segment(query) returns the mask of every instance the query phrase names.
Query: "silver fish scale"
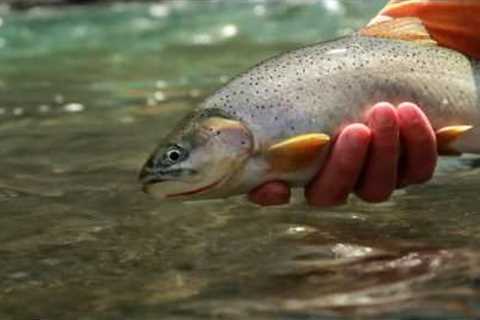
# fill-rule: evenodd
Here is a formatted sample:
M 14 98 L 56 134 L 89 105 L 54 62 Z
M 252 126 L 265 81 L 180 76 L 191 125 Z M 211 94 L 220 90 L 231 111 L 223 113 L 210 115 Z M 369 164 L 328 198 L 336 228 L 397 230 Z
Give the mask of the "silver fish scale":
M 252 131 L 258 143 L 271 143 L 304 133 L 321 132 L 331 134 L 343 124 L 355 121 L 361 121 L 366 109 L 381 100 L 396 103 L 407 101 L 416 103 L 424 110 L 435 127 L 465 123 L 467 118 L 471 124 L 480 124 L 480 64 L 457 52 L 435 46 L 422 46 L 414 43 L 353 35 L 336 40 L 307 47 L 286 53 L 261 63 L 234 79 L 207 99 L 198 109 L 218 109 L 244 122 Z

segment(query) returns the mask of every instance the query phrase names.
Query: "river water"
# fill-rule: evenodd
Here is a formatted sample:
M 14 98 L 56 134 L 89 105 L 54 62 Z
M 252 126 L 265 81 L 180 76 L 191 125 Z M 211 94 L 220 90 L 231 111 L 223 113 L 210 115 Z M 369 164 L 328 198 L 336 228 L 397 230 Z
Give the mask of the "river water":
M 479 161 L 472 157 L 443 160 L 433 182 L 397 192 L 389 202 L 373 206 L 352 198 L 348 205 L 329 210 L 308 208 L 299 196 L 289 207 L 259 208 L 240 198 L 206 202 L 164 203 L 143 194 L 137 181 L 138 170 L 159 139 L 203 97 L 237 73 L 263 59 L 283 51 L 349 33 L 366 22 L 383 5 L 384 1 L 289 0 L 285 1 L 176 0 L 159 4 L 120 4 L 59 9 L 38 8 L 23 12 L 10 12 L 6 6 L 0 7 L 0 319 L 283 319 L 474 319 L 480 315 L 480 180 Z

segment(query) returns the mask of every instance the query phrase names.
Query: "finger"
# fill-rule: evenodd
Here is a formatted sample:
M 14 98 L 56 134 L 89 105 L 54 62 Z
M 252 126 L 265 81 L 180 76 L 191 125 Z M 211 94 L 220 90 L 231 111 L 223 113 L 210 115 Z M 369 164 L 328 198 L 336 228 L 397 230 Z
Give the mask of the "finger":
M 418 184 L 430 180 L 433 175 L 437 161 L 437 157 L 436 138 L 435 133 L 428 119 L 425 115 L 416 105 L 409 103 L 403 103 L 398 108 L 398 112 L 400 131 L 402 142 L 402 151 L 404 151 L 402 158 L 402 168 L 399 179 L 399 185 Z
M 308 203 L 313 206 L 320 207 L 325 207 L 337 205 L 344 203 L 354 188 L 364 164 L 368 149 L 371 135 L 370 131 L 365 125 L 359 124 L 354 124 L 345 128 L 340 134 L 334 145 L 328 160 L 325 165 L 317 176 L 306 188 L 305 193 Z
M 399 149 L 399 130 L 398 119 L 395 108 L 391 104 L 385 103 L 380 103 L 373 108 L 368 116 L 368 122 L 369 126 L 372 131 L 372 140 L 364 172 L 357 187 L 356 194 L 365 201 L 372 202 L 379 202 L 387 200 L 396 187 Z
M 289 203 L 290 197 L 290 188 L 286 183 L 278 181 L 270 182 L 263 185 L 252 190 L 248 195 L 248 199 L 253 202 L 259 205 L 264 206 L 269 206 L 280 205 L 284 204 Z

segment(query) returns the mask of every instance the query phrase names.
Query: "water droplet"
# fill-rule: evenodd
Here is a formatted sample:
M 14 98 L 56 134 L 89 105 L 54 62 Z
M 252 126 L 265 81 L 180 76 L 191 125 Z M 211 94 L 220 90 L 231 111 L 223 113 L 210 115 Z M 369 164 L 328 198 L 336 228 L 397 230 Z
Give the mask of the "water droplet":
M 163 89 L 167 87 L 167 82 L 163 80 L 160 80 L 156 81 L 156 85 L 155 83 L 156 88 L 161 89 Z
M 155 4 L 151 6 L 150 5 L 149 12 L 152 17 L 163 18 L 169 15 L 170 13 L 170 9 L 167 5 L 163 4 Z
M 11 274 L 10 273 L 9 278 L 14 279 L 22 279 L 27 278 L 29 274 L 25 272 L 16 272 Z
M 154 99 L 159 102 L 165 101 L 166 99 L 166 98 L 165 94 L 161 91 L 156 91 L 154 94 Z
M 38 107 L 38 111 L 41 113 L 46 113 L 50 111 L 50 106 L 46 105 L 41 105 Z
M 226 38 L 230 38 L 236 36 L 238 33 L 238 27 L 232 24 L 228 24 L 224 26 L 221 31 L 221 35 Z
M 147 106 L 152 107 L 157 105 L 157 103 L 155 99 L 151 97 L 150 96 L 147 100 Z
M 53 258 L 46 258 L 41 260 L 42 263 L 48 266 L 55 266 L 61 263 L 61 260 Z
M 127 116 L 120 118 L 120 122 L 125 124 L 129 124 L 134 122 L 134 118 L 130 116 Z
M 88 27 L 84 25 L 83 25 L 75 27 L 72 31 L 72 35 L 75 37 L 80 38 L 87 36 L 88 32 Z
M 266 12 L 266 9 L 264 5 L 260 5 L 260 4 L 254 7 L 253 11 L 256 16 L 264 16 Z
M 132 27 L 140 31 L 149 30 L 154 28 L 154 24 L 152 20 L 151 19 L 143 18 L 136 18 L 131 21 L 131 23 Z
M 20 116 L 24 114 L 24 112 L 23 108 L 17 107 L 18 108 L 14 108 L 12 112 L 14 116 Z
M 332 13 L 338 14 L 343 12 L 344 10 L 343 6 L 341 4 L 338 0 L 323 0 L 323 2 L 322 3 L 326 10 Z
M 76 112 L 80 112 L 84 110 L 84 106 L 82 104 L 78 103 L 69 103 L 64 106 L 64 110 L 67 112 L 72 112 L 72 113 Z
M 64 103 L 64 99 L 63 95 L 59 94 L 56 94 L 54 97 L 54 102 L 58 104 L 62 104 Z
M 212 43 L 213 39 L 212 38 L 209 34 L 201 33 L 203 34 L 197 34 L 193 35 L 193 37 L 192 42 L 197 45 L 204 45 Z

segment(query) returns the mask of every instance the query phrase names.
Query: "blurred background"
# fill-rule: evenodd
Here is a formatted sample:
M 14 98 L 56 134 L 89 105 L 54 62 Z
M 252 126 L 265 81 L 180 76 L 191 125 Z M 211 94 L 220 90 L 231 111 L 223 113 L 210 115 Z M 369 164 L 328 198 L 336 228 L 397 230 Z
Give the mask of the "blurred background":
M 387 1 L 377 0 L 227 0 L 109 1 L 11 0 L 0 4 L 0 319 L 309 319 L 377 318 L 382 319 L 469 319 L 479 316 L 480 222 L 478 199 L 480 177 L 476 158 L 446 159 L 432 183 L 399 191 L 390 201 L 379 205 L 366 205 L 353 198 L 347 206 L 326 210 L 308 208 L 299 195 L 291 206 L 272 209 L 258 208 L 239 198 L 210 202 L 162 203 L 143 195 L 136 179 L 140 167 L 162 136 L 203 98 L 235 75 L 264 59 L 287 50 L 349 34 L 366 23 Z

